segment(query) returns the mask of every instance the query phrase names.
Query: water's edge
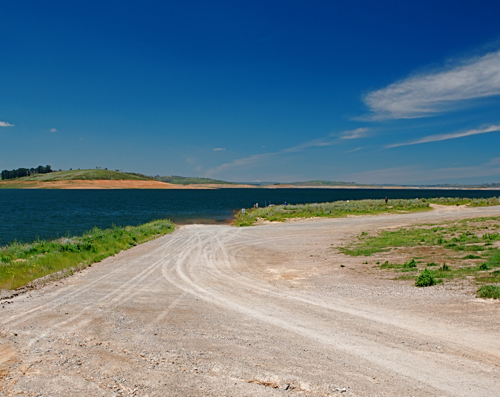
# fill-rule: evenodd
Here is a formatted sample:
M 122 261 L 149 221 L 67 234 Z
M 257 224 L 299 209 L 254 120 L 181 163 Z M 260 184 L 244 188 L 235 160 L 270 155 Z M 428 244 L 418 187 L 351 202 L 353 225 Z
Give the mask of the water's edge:
M 56 238 L 67 235 L 79 235 L 94 227 L 107 228 L 113 226 L 138 225 L 157 219 L 169 219 L 178 224 L 207 223 L 223 224 L 232 221 L 235 210 L 252 207 L 257 203 L 261 206 L 288 202 L 293 204 L 347 200 L 374 199 L 401 199 L 443 197 L 495 197 L 500 195 L 499 191 L 471 190 L 403 189 L 334 189 L 330 188 L 272 189 L 233 189 L 197 190 L 193 189 L 165 190 L 143 190 L 139 189 L 121 190 L 48 190 L 0 189 L 0 246 L 15 240 L 26 242 L 32 241 L 38 238 L 45 239 Z

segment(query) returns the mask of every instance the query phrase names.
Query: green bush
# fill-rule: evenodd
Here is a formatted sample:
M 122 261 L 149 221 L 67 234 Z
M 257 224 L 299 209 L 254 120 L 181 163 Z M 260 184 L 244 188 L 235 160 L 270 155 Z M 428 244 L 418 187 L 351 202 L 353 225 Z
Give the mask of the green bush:
M 436 284 L 436 281 L 432 275 L 432 273 L 426 268 L 417 276 L 415 282 L 415 286 L 420 287 L 424 287 L 431 286 Z
M 416 262 L 412 257 L 412 259 L 408 261 L 403 264 L 403 268 L 416 268 L 417 266 Z
M 486 285 L 480 287 L 477 292 L 477 297 L 482 298 L 487 298 L 500 299 L 500 288 L 499 286 L 491 285 Z

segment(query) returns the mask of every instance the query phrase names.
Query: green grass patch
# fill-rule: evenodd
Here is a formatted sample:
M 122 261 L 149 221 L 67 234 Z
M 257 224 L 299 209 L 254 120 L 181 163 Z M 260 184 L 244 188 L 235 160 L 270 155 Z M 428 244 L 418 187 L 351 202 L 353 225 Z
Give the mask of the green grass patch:
M 440 198 L 432 198 L 427 200 L 429 203 L 441 205 L 466 205 L 472 207 L 480 207 L 489 206 L 500 205 L 500 197 L 486 198 L 458 198 L 442 197 Z
M 481 257 L 473 254 L 468 254 L 470 255 L 467 255 L 461 259 L 467 260 L 468 259 L 481 259 Z
M 500 267 L 500 250 L 492 250 L 492 251 L 489 257 L 488 256 L 488 260 L 486 263 L 491 267 Z
M 376 253 L 382 253 L 389 256 L 395 249 L 404 249 L 404 253 L 411 255 L 411 259 L 402 264 L 391 263 L 387 260 L 381 265 L 379 269 L 390 269 L 396 272 L 413 274 L 418 271 L 425 271 L 433 277 L 436 283 L 446 279 L 463 278 L 472 275 L 478 283 L 493 283 L 500 282 L 500 250 L 490 242 L 499 240 L 499 234 L 495 231 L 499 228 L 500 217 L 464 219 L 463 220 L 440 224 L 429 224 L 395 230 L 385 230 L 373 235 L 361 232 L 350 245 L 338 248 L 340 252 L 353 256 L 369 256 Z M 468 263 L 464 261 L 472 259 L 483 259 L 484 263 Z M 457 256 L 457 252 L 470 251 L 475 252 L 464 256 Z M 397 279 L 409 279 L 413 276 L 401 274 Z M 452 262 L 453 266 L 448 265 L 442 261 Z M 475 253 L 479 252 L 481 256 Z
M 479 288 L 477 292 L 477 297 L 482 298 L 488 299 L 489 298 L 496 299 L 500 299 L 500 288 L 499 286 L 491 285 L 484 285 Z
M 341 201 L 326 203 L 319 203 L 295 205 L 280 205 L 269 207 L 249 209 L 243 215 L 240 210 L 236 215 L 235 226 L 251 226 L 259 219 L 271 221 L 283 221 L 294 218 L 306 218 L 321 217 L 334 218 L 345 217 L 351 215 L 365 215 L 385 213 L 399 213 L 423 211 L 431 210 L 429 203 L 416 199 L 411 200 L 389 200 L 387 204 L 382 200 L 371 200 Z
M 357 256 L 363 255 L 368 256 L 378 252 L 386 252 L 398 247 L 435 246 L 439 246 L 456 251 L 470 251 L 474 252 L 487 251 L 493 249 L 486 242 L 492 241 L 500 238 L 498 233 L 485 233 L 480 236 L 468 230 L 474 228 L 473 224 L 485 220 L 490 220 L 499 221 L 500 218 L 495 218 L 487 218 L 471 219 L 450 224 L 436 225 L 427 225 L 408 228 L 404 228 L 394 231 L 382 231 L 373 236 L 363 235 L 359 235 L 356 241 L 349 246 L 340 248 L 340 251 L 348 255 Z M 474 259 L 481 258 L 476 255 L 470 254 L 463 259 Z
M 96 228 L 77 237 L 63 238 L 51 241 L 39 240 L 29 244 L 22 244 L 15 242 L 0 248 L 0 289 L 14 289 L 23 286 L 36 279 L 61 270 L 75 268 L 83 268 L 136 245 L 175 231 L 175 225 L 167 220 L 158 220 L 137 226 L 115 227 L 104 230 Z
M 404 266 L 402 264 L 390 263 L 388 262 L 390 261 L 387 261 L 380 265 L 381 270 L 382 269 L 400 269 Z

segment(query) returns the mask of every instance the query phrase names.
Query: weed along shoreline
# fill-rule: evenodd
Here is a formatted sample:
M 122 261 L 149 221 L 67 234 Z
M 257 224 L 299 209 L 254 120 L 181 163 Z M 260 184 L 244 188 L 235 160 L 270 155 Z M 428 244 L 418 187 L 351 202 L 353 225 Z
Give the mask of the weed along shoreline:
M 175 225 L 167 220 L 158 220 L 137 226 L 115 227 L 103 230 L 96 227 L 80 236 L 65 237 L 50 241 L 40 240 L 29 243 L 22 243 L 14 242 L 0 248 L 0 289 L 10 290 L 22 287 L 39 278 L 59 272 L 60 277 L 70 275 L 76 270 L 80 270 L 113 255 L 122 251 L 172 232 L 175 230 Z
M 240 210 L 236 215 L 235 226 L 249 226 L 258 224 L 264 221 L 273 222 L 281 222 L 294 219 L 323 218 L 337 218 L 351 216 L 355 216 L 385 214 L 391 213 L 396 214 L 412 213 L 433 210 L 432 205 L 480 207 L 500 205 L 500 197 L 486 198 L 442 198 L 420 199 L 360 200 L 346 200 L 327 203 L 316 203 L 291 205 L 275 205 L 266 207 L 246 209 L 244 213 Z

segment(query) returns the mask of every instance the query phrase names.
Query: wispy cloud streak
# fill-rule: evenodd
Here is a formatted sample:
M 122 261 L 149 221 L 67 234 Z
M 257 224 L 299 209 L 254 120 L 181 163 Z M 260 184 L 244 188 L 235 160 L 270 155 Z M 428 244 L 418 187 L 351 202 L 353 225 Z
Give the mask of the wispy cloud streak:
M 500 50 L 480 57 L 468 59 L 443 71 L 414 76 L 392 84 L 382 89 L 369 93 L 364 97 L 364 101 L 372 113 L 363 118 L 377 120 L 384 119 L 406 119 L 430 116 L 439 112 L 450 110 L 457 106 L 459 101 L 491 96 L 500 95 Z
M 500 131 L 500 125 L 493 125 L 488 127 L 480 129 L 472 129 L 467 131 L 442 134 L 432 135 L 428 136 L 412 141 L 387 145 L 386 148 L 391 148 L 410 145 L 441 141 L 453 139 L 492 132 Z
M 4 121 L 0 121 L 0 127 L 13 127 L 14 125 Z
M 497 159 L 493 159 L 489 162 L 481 165 L 465 167 L 454 167 L 430 169 L 420 166 L 407 166 L 383 169 L 373 170 L 345 175 L 344 179 L 355 181 L 359 183 L 396 184 L 403 184 L 432 183 L 442 183 L 447 180 L 449 181 L 470 178 L 500 176 L 500 168 Z
M 283 149 L 279 151 L 252 155 L 247 157 L 234 160 L 234 161 L 222 164 L 214 168 L 207 170 L 206 176 L 212 176 L 218 174 L 223 171 L 237 167 L 250 166 L 261 163 L 267 159 L 280 155 L 291 153 L 299 152 L 312 147 L 320 147 L 329 146 L 337 144 L 342 140 L 349 139 L 355 139 L 365 137 L 370 129 L 366 128 L 359 128 L 354 130 L 345 131 L 339 135 L 334 133 L 330 134 L 328 137 L 309 141 L 303 143 L 295 146 Z
M 369 129 L 367 128 L 358 128 L 358 129 L 346 131 L 341 134 L 340 139 L 356 139 L 365 137 L 368 135 Z

